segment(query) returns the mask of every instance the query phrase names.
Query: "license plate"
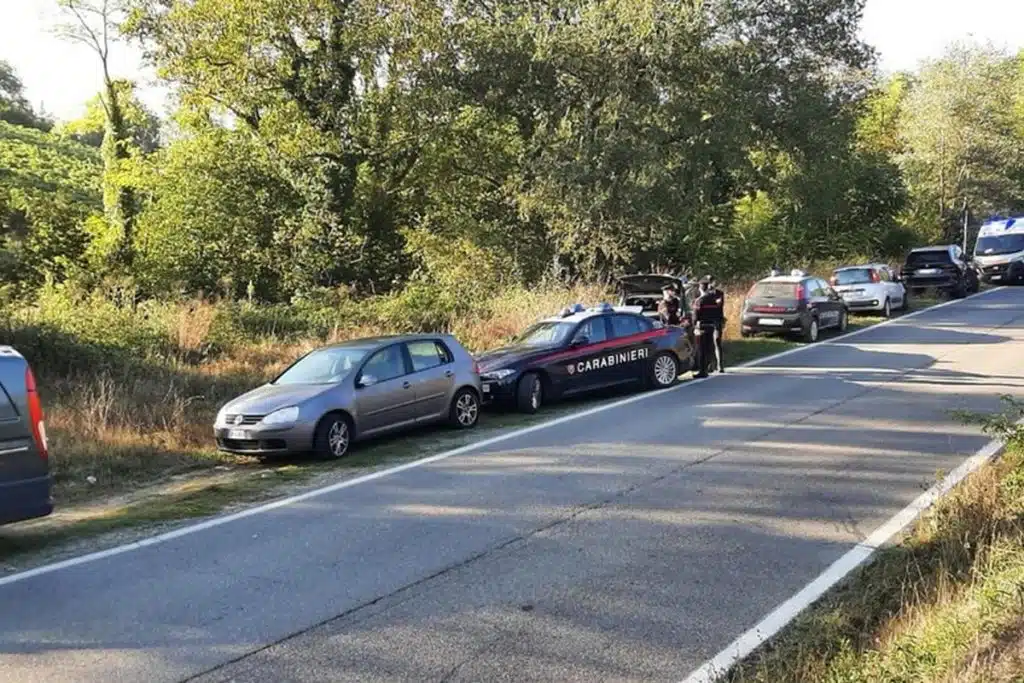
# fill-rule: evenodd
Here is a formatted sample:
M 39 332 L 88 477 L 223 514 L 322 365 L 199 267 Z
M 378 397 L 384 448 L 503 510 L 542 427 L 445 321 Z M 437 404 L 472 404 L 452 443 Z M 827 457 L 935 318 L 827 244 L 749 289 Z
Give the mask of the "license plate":
M 917 271 L 918 274 L 923 275 L 932 275 L 938 273 L 938 269 L 931 268 L 927 269 L 921 269 Z
M 783 320 L 775 318 L 761 318 L 759 321 L 761 325 L 772 326 L 783 326 Z
M 232 440 L 249 440 L 249 432 L 246 430 L 233 429 L 229 431 L 228 438 Z

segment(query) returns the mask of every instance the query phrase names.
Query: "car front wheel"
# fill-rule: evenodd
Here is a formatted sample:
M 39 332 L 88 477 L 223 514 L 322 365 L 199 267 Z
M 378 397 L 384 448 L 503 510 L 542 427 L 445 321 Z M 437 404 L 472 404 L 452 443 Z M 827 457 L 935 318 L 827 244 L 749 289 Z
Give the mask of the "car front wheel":
M 325 417 L 317 427 L 314 440 L 314 454 L 321 460 L 334 460 L 343 458 L 348 453 L 352 438 L 352 430 L 350 422 L 343 414 L 332 414 Z
M 543 400 L 543 384 L 541 379 L 536 373 L 528 373 L 520 379 L 517 389 L 517 409 L 521 412 L 531 414 L 536 413 L 541 407 Z

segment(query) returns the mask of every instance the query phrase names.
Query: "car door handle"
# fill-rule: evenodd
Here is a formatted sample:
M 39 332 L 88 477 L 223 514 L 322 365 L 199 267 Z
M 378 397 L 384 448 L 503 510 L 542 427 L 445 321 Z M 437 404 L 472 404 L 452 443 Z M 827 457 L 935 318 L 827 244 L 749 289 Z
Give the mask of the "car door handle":
M 454 376 L 454 372 L 450 370 L 447 370 L 445 373 L 445 377 L 450 378 Z
M 411 386 L 410 382 L 406 381 L 404 381 L 402 386 L 403 386 L 404 389 L 409 389 Z

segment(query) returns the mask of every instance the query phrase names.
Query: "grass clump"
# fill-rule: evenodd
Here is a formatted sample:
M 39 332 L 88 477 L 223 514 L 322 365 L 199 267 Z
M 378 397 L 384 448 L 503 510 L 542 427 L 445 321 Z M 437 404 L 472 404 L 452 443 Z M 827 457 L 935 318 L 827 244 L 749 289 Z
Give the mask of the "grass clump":
M 987 682 L 998 683 L 1024 680 L 1024 427 L 1024 404 L 1006 396 L 1007 411 L 999 415 L 977 418 L 989 433 L 1006 440 L 1007 449 L 1002 458 L 983 467 L 921 518 L 903 544 L 880 551 L 873 562 L 798 618 L 791 626 L 728 675 L 730 683 L 820 681 L 831 683 Z

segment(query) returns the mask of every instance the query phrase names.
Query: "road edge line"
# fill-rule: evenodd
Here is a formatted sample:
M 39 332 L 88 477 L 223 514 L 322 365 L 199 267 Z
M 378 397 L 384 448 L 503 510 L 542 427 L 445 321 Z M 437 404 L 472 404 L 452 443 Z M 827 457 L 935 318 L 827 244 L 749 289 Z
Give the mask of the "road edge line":
M 746 631 L 713 657 L 689 674 L 681 683 L 715 683 L 764 644 L 790 624 L 804 611 L 849 575 L 873 557 L 876 552 L 899 534 L 939 500 L 979 468 L 1003 452 L 1006 443 L 999 439 L 994 439 L 977 451 L 942 480 L 933 486 L 871 533 L 868 537 L 846 553 L 799 591 L 769 613 L 753 627 Z
M 0 587 L 81 565 L 94 562 L 174 540 L 189 535 L 309 500 L 372 481 L 478 450 L 486 447 L 613 409 L 717 379 L 722 375 L 714 375 L 706 378 L 694 379 L 666 389 L 645 392 L 525 427 L 501 433 L 489 438 L 429 456 L 262 504 L 225 515 L 214 516 L 203 521 L 129 543 L 44 565 L 0 577 Z M 804 345 L 768 356 L 739 364 L 736 368 L 755 367 L 803 351 L 833 344 L 902 320 L 910 319 L 930 311 L 1004 289 L 1003 286 L 973 294 L 962 299 L 953 299 L 916 311 L 828 339 L 815 344 Z

